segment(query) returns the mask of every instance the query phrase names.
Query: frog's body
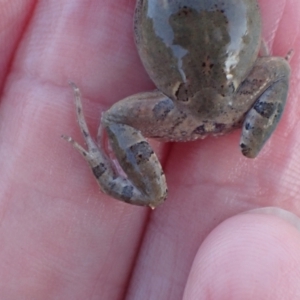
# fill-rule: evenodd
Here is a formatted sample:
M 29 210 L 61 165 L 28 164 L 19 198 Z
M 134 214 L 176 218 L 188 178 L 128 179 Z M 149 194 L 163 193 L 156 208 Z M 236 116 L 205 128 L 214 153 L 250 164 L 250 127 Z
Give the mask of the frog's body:
M 138 0 L 135 15 L 135 39 L 142 62 L 158 90 L 134 95 L 116 103 L 102 116 L 101 125 L 106 129 L 116 156 L 128 178 L 124 178 L 116 173 L 102 148 L 98 148 L 91 138 L 82 113 L 79 91 L 74 87 L 76 97 L 77 113 L 80 126 L 89 148 L 89 153 L 70 138 L 68 139 L 85 158 L 90 165 L 103 191 L 118 199 L 134 204 L 155 207 L 165 200 L 167 193 L 165 178 L 159 162 L 145 138 L 149 137 L 167 141 L 190 141 L 210 135 L 223 134 L 235 128 L 242 127 L 241 150 L 246 157 L 255 157 L 277 125 L 284 107 L 287 95 L 290 69 L 287 61 L 278 57 L 258 57 L 261 41 L 261 25 L 258 5 L 256 0 L 175 0 L 171 1 L 151 0 Z

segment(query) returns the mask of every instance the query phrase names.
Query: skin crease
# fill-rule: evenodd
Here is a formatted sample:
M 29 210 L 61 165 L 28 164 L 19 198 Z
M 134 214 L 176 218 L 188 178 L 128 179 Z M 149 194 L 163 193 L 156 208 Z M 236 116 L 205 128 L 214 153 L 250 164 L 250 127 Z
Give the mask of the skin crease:
M 114 200 L 100 192 L 91 172 L 80 156 L 66 143 L 59 138 L 62 133 L 70 133 L 77 141 L 82 141 L 75 117 L 72 89 L 66 84 L 71 79 L 82 89 L 85 114 L 92 133 L 96 134 L 101 112 L 122 98 L 153 87 L 139 60 L 133 41 L 132 22 L 135 1 L 10 1 L 0 3 L 1 87 L 0 122 L 0 294 L 2 299 L 205 299 L 299 299 L 300 237 L 298 230 L 280 217 L 258 213 L 236 215 L 249 209 L 275 205 L 300 216 L 300 156 L 299 121 L 300 112 L 298 80 L 299 76 L 300 16 L 300 1 L 293 0 L 260 0 L 264 26 L 263 35 L 273 54 L 283 56 L 293 48 L 291 86 L 287 106 L 278 128 L 256 160 L 243 158 L 238 149 L 240 131 L 218 138 L 210 138 L 191 143 L 162 145 L 154 143 L 164 167 L 170 191 L 167 202 L 153 212 L 146 208 L 136 207 Z M 269 283 L 252 286 L 251 282 L 264 282 Z

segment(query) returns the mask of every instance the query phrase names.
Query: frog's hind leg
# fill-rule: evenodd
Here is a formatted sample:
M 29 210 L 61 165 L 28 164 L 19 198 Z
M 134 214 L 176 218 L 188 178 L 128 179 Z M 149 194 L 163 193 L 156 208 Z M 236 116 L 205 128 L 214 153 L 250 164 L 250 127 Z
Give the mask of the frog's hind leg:
M 288 62 L 284 58 L 274 57 L 263 57 L 258 59 L 252 71 L 240 88 L 239 94 L 247 94 L 247 91 L 256 90 L 258 94 L 257 99 L 253 106 L 247 114 L 244 121 L 240 143 L 242 153 L 247 157 L 252 158 L 256 157 L 259 152 L 272 133 L 275 129 L 279 121 L 285 106 L 288 91 L 290 68 Z
M 89 132 L 83 113 L 80 92 L 76 85 L 71 83 L 74 92 L 76 109 L 78 122 L 83 136 L 89 150 L 86 150 L 70 137 L 61 136 L 67 141 L 80 153 L 90 166 L 96 179 L 100 186 L 102 191 L 111 196 L 122 201 L 137 205 L 147 206 L 154 208 L 165 200 L 167 194 L 165 178 L 161 169 L 158 159 L 144 139 L 141 134 L 129 126 L 118 124 L 113 124 L 109 129 L 108 134 L 111 140 L 113 148 L 116 152 L 116 156 L 125 170 L 127 177 L 122 176 L 115 171 L 110 160 L 103 150 L 101 143 L 96 144 Z M 120 148 L 125 149 L 125 151 L 117 150 Z M 114 138 L 120 135 L 119 139 Z M 140 173 L 144 174 L 142 177 Z

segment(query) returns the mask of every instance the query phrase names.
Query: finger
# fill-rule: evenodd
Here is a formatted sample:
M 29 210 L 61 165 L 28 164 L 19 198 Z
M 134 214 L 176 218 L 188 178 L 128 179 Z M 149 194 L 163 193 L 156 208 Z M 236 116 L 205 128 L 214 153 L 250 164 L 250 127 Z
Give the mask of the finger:
M 9 71 L 10 65 L 13 59 L 15 52 L 16 48 L 22 37 L 22 34 L 27 24 L 27 22 L 31 15 L 34 3 L 34 0 L 28 0 L 24 1 L 2 1 L 0 5 L 1 8 L 0 13 L 1 18 L 0 25 L 0 54 L 1 52 L 0 61 L 0 80 L 2 87 L 5 81 L 5 77 Z
M 166 177 L 169 188 L 169 196 L 165 204 L 152 215 L 144 240 L 129 291 L 131 299 L 140 299 L 146 289 L 156 290 L 155 287 L 160 287 L 154 297 L 170 298 L 174 299 L 182 294 L 186 279 L 195 254 L 201 243 L 208 233 L 223 220 L 233 215 L 252 208 L 271 205 L 283 206 L 295 213 L 299 213 L 298 196 L 300 192 L 300 159 L 299 154 L 296 150 L 300 142 L 297 127 L 300 110 L 298 97 L 292 97 L 289 105 L 293 105 L 294 110 L 288 110 L 284 115 L 278 129 L 267 144 L 258 158 L 254 160 L 243 158 L 238 149 L 240 131 L 218 138 L 211 138 L 187 144 L 173 144 L 165 166 Z M 299 93 L 295 84 L 298 70 L 299 52 L 293 58 L 296 68 L 293 74 L 292 85 L 295 95 Z M 272 31 L 277 31 L 284 20 L 278 19 L 272 26 Z M 293 31 L 298 25 L 290 22 L 287 32 Z M 277 5 L 285 5 L 286 1 L 276 1 Z M 300 5 L 297 1 L 294 10 L 299 11 Z M 263 17 L 270 21 L 271 17 L 264 13 Z
M 300 264 L 300 234 L 299 229 L 300 221 L 297 217 L 298 229 L 290 223 L 275 215 L 265 215 L 257 212 L 250 214 L 245 214 L 232 217 L 221 224 L 211 232 L 199 249 L 192 266 L 188 279 L 183 299 L 267 299 L 295 299 L 300 292 L 300 274 L 299 270 Z
M 1 107 L 0 130 L 0 152 L 1 162 L 0 185 L 1 225 L 0 238 L 2 246 L 0 253 L 1 268 L 0 275 L 2 297 L 19 299 L 33 291 L 37 291 L 34 297 L 47 298 L 49 290 L 59 298 L 85 298 L 90 294 L 106 299 L 120 298 L 123 294 L 143 232 L 148 211 L 120 203 L 102 195 L 85 162 L 59 137 L 63 134 L 72 134 L 80 140 L 80 132 L 75 120 L 72 91 L 68 85 L 68 80 L 72 79 L 82 86 L 86 97 L 93 99 L 96 104 L 84 105 L 95 132 L 101 113 L 98 101 L 103 103 L 118 100 L 124 92 L 120 83 L 126 77 L 130 80 L 135 71 L 126 76 L 132 58 L 120 50 L 120 46 L 127 51 L 126 43 L 134 45 L 132 35 L 132 17 L 134 10 L 134 1 L 118 1 L 118 5 L 110 1 L 38 1 L 17 49 L 7 81 Z M 13 282 L 22 283 L 11 288 Z M 121 30 L 131 32 L 130 37 Z M 122 66 L 116 64 L 123 61 Z M 121 74 L 118 78 L 114 74 Z

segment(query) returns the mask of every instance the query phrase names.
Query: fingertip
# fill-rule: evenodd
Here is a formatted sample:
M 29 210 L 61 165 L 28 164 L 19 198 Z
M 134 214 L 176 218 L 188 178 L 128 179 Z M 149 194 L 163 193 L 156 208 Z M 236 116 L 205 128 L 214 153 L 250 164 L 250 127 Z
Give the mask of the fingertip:
M 241 214 L 226 220 L 212 231 L 200 247 L 193 263 L 188 279 L 183 299 L 289 299 L 293 299 L 300 294 L 300 231 L 291 223 L 276 215 L 252 212 L 251 214 Z

